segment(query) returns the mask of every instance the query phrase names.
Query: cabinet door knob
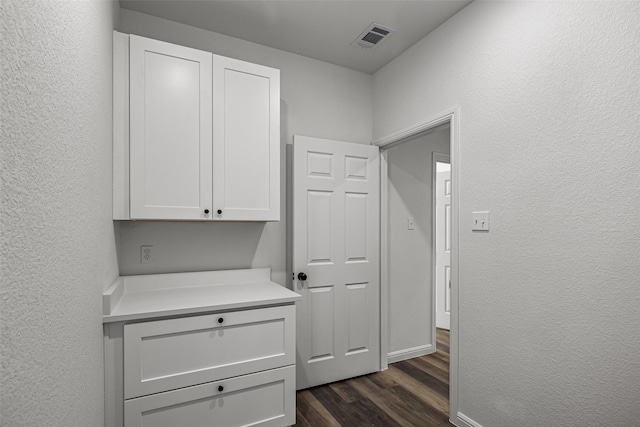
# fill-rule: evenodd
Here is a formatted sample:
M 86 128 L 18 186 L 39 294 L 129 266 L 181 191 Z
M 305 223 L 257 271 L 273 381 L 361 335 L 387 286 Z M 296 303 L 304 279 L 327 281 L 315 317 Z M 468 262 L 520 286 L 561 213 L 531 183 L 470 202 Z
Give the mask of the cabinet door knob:
M 306 281 L 307 279 L 307 275 L 303 272 L 302 272 L 298 274 L 298 280 L 302 281 Z
M 218 385 L 218 391 L 221 392 L 225 389 L 224 388 L 221 384 L 219 387 Z
M 205 214 L 209 214 L 209 209 L 205 209 L 204 212 Z
M 224 320 L 221 316 L 219 319 L 218 317 L 218 323 L 221 324 L 225 321 Z
M 217 212 L 218 215 L 222 214 L 222 210 L 220 209 L 218 209 Z

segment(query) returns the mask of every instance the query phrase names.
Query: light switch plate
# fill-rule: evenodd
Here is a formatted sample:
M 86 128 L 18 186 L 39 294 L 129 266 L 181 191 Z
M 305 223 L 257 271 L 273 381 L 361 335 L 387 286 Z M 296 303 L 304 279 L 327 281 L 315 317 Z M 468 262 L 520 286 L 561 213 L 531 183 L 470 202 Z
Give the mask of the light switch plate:
M 408 230 L 414 230 L 415 228 L 415 224 L 414 217 L 408 217 L 407 220 L 407 224 Z
M 472 213 L 472 231 L 489 231 L 490 227 L 489 218 L 489 211 L 476 211 Z

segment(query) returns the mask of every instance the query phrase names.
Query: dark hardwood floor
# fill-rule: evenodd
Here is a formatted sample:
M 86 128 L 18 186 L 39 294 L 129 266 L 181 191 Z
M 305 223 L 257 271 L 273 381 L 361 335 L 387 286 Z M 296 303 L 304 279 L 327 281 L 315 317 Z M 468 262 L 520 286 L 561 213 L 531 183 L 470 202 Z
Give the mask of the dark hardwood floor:
M 437 353 L 391 364 L 386 371 L 299 391 L 297 395 L 297 427 L 325 427 L 334 426 L 351 427 L 378 426 L 382 427 L 403 426 L 449 426 L 449 331 L 437 329 Z

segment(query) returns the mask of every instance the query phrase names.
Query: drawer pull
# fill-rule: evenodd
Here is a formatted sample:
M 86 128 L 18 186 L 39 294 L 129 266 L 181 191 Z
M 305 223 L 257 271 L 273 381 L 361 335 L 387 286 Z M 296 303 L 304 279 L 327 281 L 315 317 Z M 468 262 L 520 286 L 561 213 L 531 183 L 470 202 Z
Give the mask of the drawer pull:
M 219 387 L 218 385 L 218 391 L 221 392 L 225 389 L 224 388 L 221 384 Z
M 225 321 L 224 320 L 221 316 L 219 319 L 218 317 L 218 323 L 221 324 Z

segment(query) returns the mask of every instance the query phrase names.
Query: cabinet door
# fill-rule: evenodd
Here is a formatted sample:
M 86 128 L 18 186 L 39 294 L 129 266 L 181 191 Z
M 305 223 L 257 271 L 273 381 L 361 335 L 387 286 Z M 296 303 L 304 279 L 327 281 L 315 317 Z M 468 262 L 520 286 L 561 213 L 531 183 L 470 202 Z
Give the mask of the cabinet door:
M 205 209 L 211 209 L 212 189 L 212 129 L 211 103 L 212 67 L 212 54 L 207 52 L 131 35 L 130 42 L 130 209 L 131 219 L 211 219 L 211 213 L 205 214 Z
M 214 220 L 245 220 L 270 221 L 279 220 L 280 212 L 280 97 L 279 70 L 220 56 L 213 55 L 213 196 Z

